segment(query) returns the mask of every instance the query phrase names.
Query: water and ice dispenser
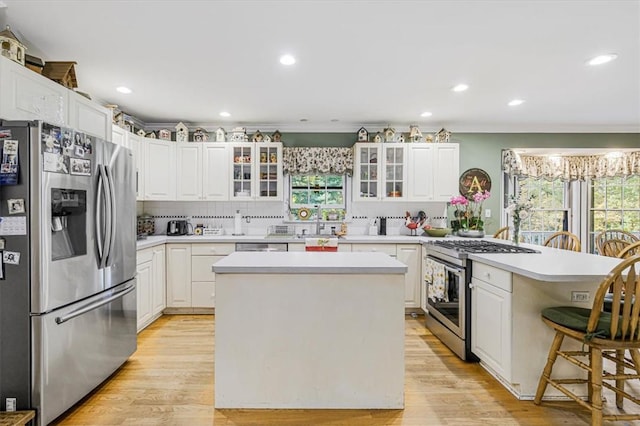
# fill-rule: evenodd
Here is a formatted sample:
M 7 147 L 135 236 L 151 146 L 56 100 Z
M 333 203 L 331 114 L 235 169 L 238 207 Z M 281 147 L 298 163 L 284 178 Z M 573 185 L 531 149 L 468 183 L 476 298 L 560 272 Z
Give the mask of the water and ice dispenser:
M 51 245 L 52 261 L 83 255 L 87 253 L 87 233 L 86 224 L 87 218 L 86 191 L 80 190 L 56 188 L 52 188 L 51 199 Z

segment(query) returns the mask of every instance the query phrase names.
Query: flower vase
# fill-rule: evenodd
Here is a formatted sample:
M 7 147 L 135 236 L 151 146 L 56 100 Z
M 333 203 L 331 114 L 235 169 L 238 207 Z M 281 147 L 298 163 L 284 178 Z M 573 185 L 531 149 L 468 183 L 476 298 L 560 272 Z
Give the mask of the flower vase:
M 519 231 L 519 227 L 518 225 L 514 225 L 513 234 L 513 244 L 517 246 L 519 245 L 520 240 Z

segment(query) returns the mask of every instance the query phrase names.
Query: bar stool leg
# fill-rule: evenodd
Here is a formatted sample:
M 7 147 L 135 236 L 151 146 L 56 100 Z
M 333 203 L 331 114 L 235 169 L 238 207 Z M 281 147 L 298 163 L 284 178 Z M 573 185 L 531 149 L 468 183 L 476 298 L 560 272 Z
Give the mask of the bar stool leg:
M 616 364 L 616 375 L 618 376 L 624 374 L 624 358 L 625 350 L 616 350 L 616 358 L 618 362 Z M 619 408 L 623 408 L 623 404 L 624 398 L 621 393 L 616 392 L 616 406 Z M 625 381 L 624 379 L 616 379 L 615 384 L 616 388 L 624 392 L 624 387 Z
M 598 348 L 592 348 L 590 360 L 590 364 L 592 371 L 592 380 L 591 384 L 592 390 L 592 400 L 591 404 L 592 410 L 592 426 L 602 426 L 603 419 L 602 404 L 602 382 L 603 366 L 602 351 Z
M 590 404 L 593 400 L 593 392 L 592 385 L 591 387 L 593 377 L 592 374 L 592 370 L 588 370 L 587 379 L 587 400 Z M 591 364 L 592 354 L 592 349 L 589 345 L 588 350 L 589 363 Z
M 552 369 L 557 357 L 557 352 L 560 348 L 562 344 L 565 335 L 557 331 L 554 339 L 550 348 L 547 361 L 540 379 L 534 400 L 535 405 L 539 405 L 540 404 L 548 383 L 548 380 L 550 377 Z

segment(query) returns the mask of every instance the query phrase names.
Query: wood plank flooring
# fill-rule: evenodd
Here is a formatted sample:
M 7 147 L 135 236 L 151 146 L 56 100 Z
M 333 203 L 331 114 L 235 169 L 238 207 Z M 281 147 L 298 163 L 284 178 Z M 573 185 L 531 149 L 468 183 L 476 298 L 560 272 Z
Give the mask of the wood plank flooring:
M 542 406 L 536 406 L 530 401 L 519 401 L 514 397 L 476 363 L 465 363 L 454 355 L 425 328 L 423 317 L 413 318 L 407 315 L 405 324 L 406 365 L 404 410 L 214 410 L 214 315 L 165 315 L 139 334 L 137 352 L 111 378 L 57 420 L 56 425 L 173 425 L 177 426 L 220 425 L 418 425 L 422 426 L 453 425 L 535 425 L 589 425 L 590 414 L 573 402 L 544 402 Z M 629 425 L 634 423 L 618 421 L 617 425 Z M 627 408 L 636 409 L 627 401 Z M 611 405 L 609 396 L 607 406 Z

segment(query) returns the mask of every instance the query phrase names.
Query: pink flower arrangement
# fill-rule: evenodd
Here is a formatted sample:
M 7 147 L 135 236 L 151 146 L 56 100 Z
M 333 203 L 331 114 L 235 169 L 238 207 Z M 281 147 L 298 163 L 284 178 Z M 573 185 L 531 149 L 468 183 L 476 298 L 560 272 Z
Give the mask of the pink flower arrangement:
M 484 224 L 482 220 L 482 208 L 484 201 L 490 197 L 490 192 L 486 190 L 482 191 L 478 191 L 469 198 L 463 195 L 455 196 L 450 199 L 450 204 L 455 206 L 455 216 L 461 229 L 470 230 L 483 230 Z

